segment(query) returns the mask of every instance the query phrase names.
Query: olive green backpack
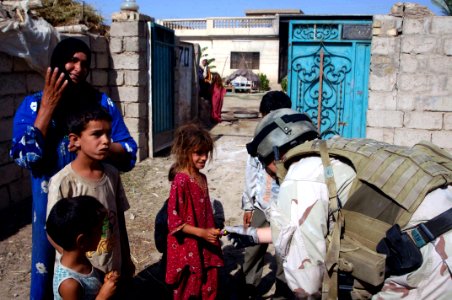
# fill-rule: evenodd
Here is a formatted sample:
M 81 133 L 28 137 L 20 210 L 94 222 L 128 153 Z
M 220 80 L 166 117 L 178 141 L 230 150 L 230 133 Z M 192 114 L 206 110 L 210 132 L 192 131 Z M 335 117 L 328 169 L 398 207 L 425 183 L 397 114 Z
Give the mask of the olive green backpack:
M 365 298 L 378 291 L 385 279 L 385 255 L 376 252 L 376 246 L 385 236 L 387 230 L 394 224 L 399 224 L 403 229 L 427 194 L 436 188 L 445 187 L 452 183 L 452 155 L 429 142 L 421 142 L 410 148 L 392 145 L 369 139 L 349 139 L 335 137 L 326 141 L 320 140 L 308 141 L 288 151 L 277 165 L 278 175 L 282 181 L 291 163 L 307 156 L 320 156 L 325 170 L 325 178 L 330 199 L 330 209 L 336 222 L 327 239 L 328 249 L 325 260 L 326 270 L 323 283 L 323 297 L 329 299 L 337 299 L 337 271 L 349 272 L 355 279 L 353 284 L 354 296 Z M 339 202 L 330 161 L 330 157 L 343 161 L 353 167 L 356 172 L 356 176 L 349 194 L 348 200 L 342 208 Z

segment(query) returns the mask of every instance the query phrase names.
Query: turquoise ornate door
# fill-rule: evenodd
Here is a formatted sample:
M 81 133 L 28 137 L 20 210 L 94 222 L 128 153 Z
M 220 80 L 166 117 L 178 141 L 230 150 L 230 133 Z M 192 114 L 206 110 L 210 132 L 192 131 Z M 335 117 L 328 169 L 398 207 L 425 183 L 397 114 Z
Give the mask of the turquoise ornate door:
M 289 37 L 288 92 L 292 100 L 293 109 L 306 112 L 313 120 L 324 138 L 328 138 L 336 134 L 346 137 L 365 137 L 368 88 L 368 78 L 370 63 L 371 20 L 304 20 L 290 22 Z

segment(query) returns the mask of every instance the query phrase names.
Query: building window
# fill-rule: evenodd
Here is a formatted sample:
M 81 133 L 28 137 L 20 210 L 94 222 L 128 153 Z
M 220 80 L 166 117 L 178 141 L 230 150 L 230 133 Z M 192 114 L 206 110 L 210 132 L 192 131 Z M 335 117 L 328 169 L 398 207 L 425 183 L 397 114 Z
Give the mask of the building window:
M 259 69 L 260 57 L 260 53 L 258 52 L 231 52 L 231 58 L 230 69 Z

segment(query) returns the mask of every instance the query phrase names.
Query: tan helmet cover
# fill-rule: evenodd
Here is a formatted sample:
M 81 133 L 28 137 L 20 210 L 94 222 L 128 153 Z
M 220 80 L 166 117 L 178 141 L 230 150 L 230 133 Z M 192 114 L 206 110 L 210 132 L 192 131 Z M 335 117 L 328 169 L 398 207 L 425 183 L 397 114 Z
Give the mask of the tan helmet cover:
M 248 153 L 252 156 L 257 156 L 263 163 L 267 164 L 274 160 L 274 150 L 276 149 L 286 151 L 307 140 L 311 140 L 318 137 L 318 133 L 310 118 L 305 114 L 287 108 L 283 108 L 271 112 L 261 120 L 261 121 L 257 126 L 255 132 L 255 136 L 252 142 L 247 145 Z

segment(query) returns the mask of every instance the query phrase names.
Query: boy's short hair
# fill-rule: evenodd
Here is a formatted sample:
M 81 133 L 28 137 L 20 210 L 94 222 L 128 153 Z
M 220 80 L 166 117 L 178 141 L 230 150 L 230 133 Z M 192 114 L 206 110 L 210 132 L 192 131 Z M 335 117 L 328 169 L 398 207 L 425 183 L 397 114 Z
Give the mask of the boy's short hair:
M 266 115 L 270 113 L 271 111 L 283 108 L 291 108 L 292 105 L 290 97 L 285 93 L 281 91 L 268 91 L 263 97 L 260 104 L 259 110 L 261 114 Z
M 93 197 L 89 196 L 76 196 L 78 197 L 64 198 L 58 201 L 52 208 L 46 222 L 46 230 L 48 234 L 56 244 L 66 250 L 73 250 L 76 246 L 76 239 L 79 234 L 87 234 L 91 233 L 94 227 L 102 223 L 106 215 L 106 210 L 102 204 Z
M 68 131 L 79 136 L 82 132 L 82 131 L 86 129 L 87 124 L 91 121 L 105 121 L 112 122 L 112 118 L 108 111 L 99 105 L 91 105 L 85 109 L 79 110 L 74 112 L 69 116 L 68 121 Z

